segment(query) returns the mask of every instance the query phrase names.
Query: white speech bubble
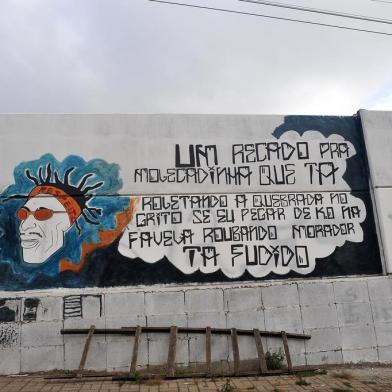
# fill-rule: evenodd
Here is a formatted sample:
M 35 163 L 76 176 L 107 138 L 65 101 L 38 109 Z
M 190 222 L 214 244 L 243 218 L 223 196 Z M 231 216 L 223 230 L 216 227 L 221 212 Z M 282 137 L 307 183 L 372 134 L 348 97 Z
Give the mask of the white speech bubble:
M 309 274 L 315 267 L 316 259 L 327 257 L 347 241 L 356 242 L 363 241 L 362 223 L 367 215 L 363 201 L 345 190 L 350 189 L 343 178 L 346 168 L 346 160 L 356 154 L 353 145 L 342 137 L 334 134 L 327 138 L 317 131 L 308 131 L 301 136 L 295 131 L 285 133 L 279 140 L 271 139 L 281 146 L 285 143 L 297 146 L 298 150 L 292 156 L 272 153 L 268 160 L 248 163 L 260 183 L 283 180 L 282 192 L 268 192 L 268 185 L 260 185 L 260 193 L 219 193 L 219 185 L 215 186 L 212 194 L 154 195 L 141 196 L 135 216 L 124 232 L 119 243 L 119 252 L 130 259 L 139 258 L 148 263 L 154 263 L 165 257 L 183 273 L 191 274 L 199 270 L 207 274 L 220 270 L 230 278 L 238 278 L 247 270 L 253 277 L 263 277 L 272 272 L 281 275 L 294 271 L 301 274 Z M 309 190 L 309 184 L 315 191 L 302 193 L 297 191 L 300 185 Z

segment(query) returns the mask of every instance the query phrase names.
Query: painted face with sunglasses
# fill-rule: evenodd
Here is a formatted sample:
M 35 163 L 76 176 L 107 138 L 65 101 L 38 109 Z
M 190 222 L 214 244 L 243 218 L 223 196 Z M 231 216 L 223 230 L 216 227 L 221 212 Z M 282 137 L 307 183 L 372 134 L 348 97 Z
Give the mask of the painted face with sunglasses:
M 65 208 L 56 197 L 46 194 L 40 194 L 29 199 L 22 208 L 18 211 L 17 216 L 20 221 L 19 231 L 23 255 L 23 259 L 26 263 L 39 264 L 44 262 L 58 250 L 63 246 L 65 232 L 72 226 L 70 218 Z

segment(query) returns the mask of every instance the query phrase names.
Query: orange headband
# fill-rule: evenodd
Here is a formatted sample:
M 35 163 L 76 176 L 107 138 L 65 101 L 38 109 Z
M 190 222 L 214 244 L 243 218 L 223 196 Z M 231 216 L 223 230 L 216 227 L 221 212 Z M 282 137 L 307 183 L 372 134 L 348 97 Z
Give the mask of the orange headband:
M 38 195 L 39 194 L 48 194 L 53 196 L 63 205 L 67 212 L 72 225 L 80 215 L 82 211 L 79 205 L 74 198 L 70 196 L 62 190 L 54 186 L 43 185 L 35 187 L 29 194 L 28 197 L 29 199 Z

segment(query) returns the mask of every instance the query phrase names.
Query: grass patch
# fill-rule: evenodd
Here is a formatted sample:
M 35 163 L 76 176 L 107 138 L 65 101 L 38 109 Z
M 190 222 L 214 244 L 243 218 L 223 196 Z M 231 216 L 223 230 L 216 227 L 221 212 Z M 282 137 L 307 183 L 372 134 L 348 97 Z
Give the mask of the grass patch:
M 266 362 L 267 364 L 267 368 L 270 370 L 279 370 L 283 368 L 283 361 L 285 357 L 281 348 L 279 348 L 279 350 L 275 352 L 273 352 L 267 351 L 265 355 Z
M 222 386 L 219 391 L 222 392 L 232 392 L 236 390 L 235 386 L 232 384 L 230 379 L 226 379 L 225 383 Z
M 317 369 L 316 371 L 315 369 L 315 374 L 320 375 L 327 375 L 328 373 L 329 372 L 325 369 Z

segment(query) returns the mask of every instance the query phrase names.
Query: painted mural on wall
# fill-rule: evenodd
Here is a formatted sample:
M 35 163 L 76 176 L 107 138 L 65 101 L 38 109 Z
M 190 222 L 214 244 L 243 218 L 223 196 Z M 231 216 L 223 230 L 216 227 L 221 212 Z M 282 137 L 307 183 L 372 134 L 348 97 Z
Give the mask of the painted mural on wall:
M 172 167 L 134 167 L 131 172 L 121 172 L 121 165 L 98 158 L 90 160 L 71 154 L 61 160 L 48 152 L 34 160 L 21 162 L 14 170 L 14 181 L 0 194 L 0 290 L 20 290 L 32 288 L 106 286 L 179 282 L 223 281 L 302 276 L 328 276 L 358 273 L 379 273 L 381 269 L 363 154 L 357 135 L 352 141 L 347 135 L 319 130 L 277 130 L 269 139 L 247 141 L 243 143 L 202 144 L 198 143 L 171 143 Z M 125 195 L 120 193 L 124 181 L 132 183 L 183 184 L 183 194 L 161 194 Z M 207 184 L 215 192 L 207 193 L 187 192 L 188 184 Z M 67 304 L 70 315 L 79 305 L 79 300 L 69 297 Z M 221 185 L 232 185 L 232 192 L 220 192 Z M 36 306 L 34 300 L 29 306 L 28 318 Z M 247 186 L 253 191 L 244 192 Z

